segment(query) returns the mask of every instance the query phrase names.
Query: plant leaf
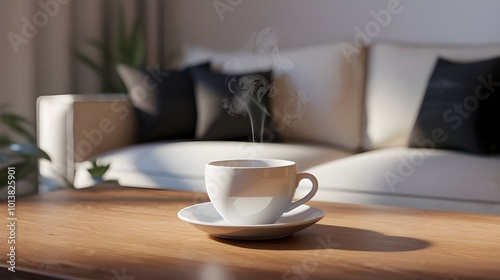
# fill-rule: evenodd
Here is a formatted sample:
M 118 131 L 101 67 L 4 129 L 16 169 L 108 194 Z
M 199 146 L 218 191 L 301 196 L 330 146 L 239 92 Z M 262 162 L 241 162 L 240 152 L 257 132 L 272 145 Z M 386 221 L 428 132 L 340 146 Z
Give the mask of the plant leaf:
M 12 144 L 9 146 L 9 150 L 20 155 L 26 156 L 32 158 L 42 158 L 51 161 L 50 157 L 42 150 L 35 145 L 33 144 L 22 144 L 14 143 L 16 144 Z
M 4 147 L 9 145 L 13 143 L 12 139 L 9 136 L 5 135 L 0 135 L 0 147 Z
M 47 159 L 45 160 L 52 161 L 50 157 L 46 152 L 41 149 L 37 147 L 39 154 L 38 158 Z
M 91 163 L 92 163 L 92 167 L 90 168 L 88 168 L 88 172 L 90 173 L 92 177 L 95 177 L 102 178 L 105 173 L 106 173 L 110 166 L 110 164 L 97 164 L 96 160 L 92 160 Z
M 113 61 L 113 56 L 111 50 L 107 47 L 101 42 L 97 40 L 93 39 L 89 39 L 85 41 L 91 46 L 92 46 L 99 51 L 100 51 L 103 56 L 103 60 L 106 61 Z
M 77 59 L 85 65 L 94 71 L 98 75 L 102 75 L 104 72 L 104 68 L 99 65 L 91 59 L 85 55 L 79 52 L 73 52 L 73 54 L 75 57 Z
M 140 22 L 137 20 L 134 24 L 131 34 L 127 34 L 127 25 L 124 6 L 120 2 L 118 12 L 118 22 L 115 40 L 109 47 L 101 41 L 90 39 L 85 42 L 102 53 L 102 63 L 97 62 L 84 54 L 79 52 L 72 52 L 77 59 L 95 72 L 101 79 L 102 91 L 111 93 L 114 92 L 126 92 L 126 89 L 116 70 L 115 66 L 120 63 L 136 67 L 143 67 L 146 50 L 146 44 L 141 27 Z
M 0 115 L 0 120 L 12 130 L 28 140 L 30 142 L 35 144 L 36 140 L 32 133 L 27 129 L 24 127 L 22 123 L 27 121 L 23 118 L 19 116 L 16 116 L 12 114 L 7 114 L 3 113 L 5 114 Z
M 129 45 L 131 53 L 130 54 L 130 65 L 135 67 L 139 67 L 143 66 L 144 59 L 146 51 L 145 41 L 144 38 L 143 33 L 141 29 L 139 21 L 136 21 L 134 25 L 133 31 L 130 37 Z
M 1 120 L 7 119 L 13 122 L 22 123 L 28 124 L 29 125 L 30 123 L 27 119 L 19 115 L 13 113 L 7 112 L 3 112 L 5 113 L 1 113 L 0 116 L 3 119 Z

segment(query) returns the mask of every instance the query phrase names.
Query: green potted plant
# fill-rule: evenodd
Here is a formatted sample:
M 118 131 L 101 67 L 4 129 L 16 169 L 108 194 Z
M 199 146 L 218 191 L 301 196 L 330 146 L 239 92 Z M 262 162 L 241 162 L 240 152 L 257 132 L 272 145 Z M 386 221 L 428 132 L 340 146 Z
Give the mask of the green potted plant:
M 107 182 L 104 178 L 105 173 L 107 172 L 110 166 L 110 164 L 105 164 L 99 163 L 98 164 L 96 159 L 92 160 L 91 161 L 92 166 L 91 167 L 87 169 L 95 183 L 100 183 Z
M 116 71 L 115 66 L 119 64 L 123 64 L 135 67 L 143 67 L 146 51 L 146 44 L 139 20 L 135 22 L 130 33 L 127 32 L 126 27 L 123 7 L 120 7 L 118 19 L 118 30 L 116 34 L 116 42 L 110 46 L 101 41 L 93 39 L 87 40 L 87 44 L 91 47 L 97 49 L 100 53 L 102 57 L 102 62 L 96 61 L 81 52 L 76 51 L 73 54 L 77 59 L 101 77 L 102 83 L 102 91 L 105 93 L 120 93 L 127 92 Z
M 1 129 L 0 136 L 0 190 L 5 188 L 9 185 L 9 172 L 14 175 L 16 187 L 16 194 L 20 195 L 25 194 L 35 193 L 37 189 L 32 186 L 37 183 L 38 166 L 37 164 L 39 159 L 44 159 L 50 161 L 50 157 L 36 145 L 36 138 L 32 132 L 33 128 L 31 123 L 19 114 L 13 113 L 7 109 L 7 105 L 0 105 L 0 125 Z M 22 186 L 21 182 L 25 183 L 33 191 L 22 191 L 17 189 L 17 186 Z

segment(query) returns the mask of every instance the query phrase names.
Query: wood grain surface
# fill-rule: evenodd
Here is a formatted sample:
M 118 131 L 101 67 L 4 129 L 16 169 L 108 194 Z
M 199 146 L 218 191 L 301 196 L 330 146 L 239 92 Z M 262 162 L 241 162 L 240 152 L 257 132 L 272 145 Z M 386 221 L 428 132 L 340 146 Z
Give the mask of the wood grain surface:
M 284 279 L 291 280 L 324 279 L 500 279 L 500 216 L 441 212 L 387 207 L 312 202 L 308 204 L 322 209 L 327 214 L 319 223 L 286 238 L 267 241 L 232 241 L 212 237 L 177 218 L 177 212 L 187 206 L 208 200 L 205 194 L 102 185 L 82 190 L 63 190 L 31 197 L 17 202 L 16 253 L 16 273 L 7 271 L 7 232 L 4 225 L 0 233 L 0 279 L 99 279 L 128 280 L 151 279 Z M 0 207 L 0 217 L 7 225 L 7 206 L 4 202 Z

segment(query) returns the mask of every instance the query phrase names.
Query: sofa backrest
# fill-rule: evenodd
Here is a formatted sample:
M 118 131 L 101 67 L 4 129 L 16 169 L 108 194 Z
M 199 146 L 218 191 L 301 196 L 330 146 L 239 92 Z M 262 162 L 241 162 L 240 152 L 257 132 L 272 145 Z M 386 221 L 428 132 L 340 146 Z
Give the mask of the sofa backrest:
M 210 60 L 214 67 L 225 73 L 233 74 L 264 69 L 272 69 L 275 77 L 275 86 L 271 95 L 271 112 L 273 116 L 271 127 L 274 133 L 278 135 L 285 141 L 292 141 L 327 144 L 353 151 L 358 150 L 362 142 L 362 134 L 363 98 L 365 74 L 365 49 L 361 48 L 347 57 L 339 43 L 331 43 L 290 50 L 278 50 L 271 44 L 266 45 L 267 52 L 256 53 L 251 51 L 229 52 L 216 51 L 198 47 L 185 48 L 183 65 L 190 65 Z
M 439 57 L 459 62 L 473 61 L 500 56 L 500 46 L 466 47 L 442 47 L 408 46 L 389 43 L 379 43 L 369 47 L 367 59 L 365 48 L 346 57 L 340 43 L 330 43 L 274 53 L 268 55 L 245 52 L 221 52 L 198 47 L 185 48 L 184 66 L 211 60 L 215 68 L 227 73 L 238 73 L 271 68 L 276 75 L 277 94 L 271 98 L 271 109 L 275 118 L 273 122 L 277 133 L 286 141 L 295 141 L 327 144 L 353 151 L 358 150 L 369 150 L 394 146 L 407 146 L 431 74 L 435 63 Z
M 433 67 L 439 57 L 458 62 L 464 62 L 485 59 L 500 56 L 500 46 L 470 47 L 439 47 L 405 46 L 393 44 L 376 44 L 370 48 L 368 57 L 365 104 L 366 122 L 363 149 L 368 150 L 393 146 L 406 146 L 418 114 Z

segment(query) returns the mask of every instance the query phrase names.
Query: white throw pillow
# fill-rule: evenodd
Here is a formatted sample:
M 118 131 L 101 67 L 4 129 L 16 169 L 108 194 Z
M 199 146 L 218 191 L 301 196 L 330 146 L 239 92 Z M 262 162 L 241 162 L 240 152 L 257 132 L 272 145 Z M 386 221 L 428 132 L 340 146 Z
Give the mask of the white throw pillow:
M 210 60 L 214 66 L 224 72 L 231 72 L 238 74 L 245 72 L 267 69 L 272 69 L 275 76 L 275 85 L 270 99 L 273 118 L 272 122 L 273 134 L 280 135 L 284 141 L 296 141 L 327 144 L 344 148 L 350 150 L 356 150 L 360 148 L 362 140 L 362 128 L 365 54 L 364 50 L 350 56 L 348 62 L 338 43 L 332 43 L 291 50 L 278 51 L 275 49 L 268 54 L 258 54 L 246 52 L 221 52 L 198 47 L 189 47 L 184 50 L 184 65 L 191 65 Z
M 369 52 L 368 65 L 365 109 L 367 122 L 364 143 L 364 149 L 368 150 L 393 146 L 407 146 L 411 132 L 419 112 L 420 108 L 427 86 L 428 81 L 431 75 L 438 57 L 442 57 L 449 60 L 460 62 L 467 62 L 500 56 L 500 46 L 482 47 L 464 47 L 460 48 L 440 47 L 414 47 L 391 44 L 375 44 Z

